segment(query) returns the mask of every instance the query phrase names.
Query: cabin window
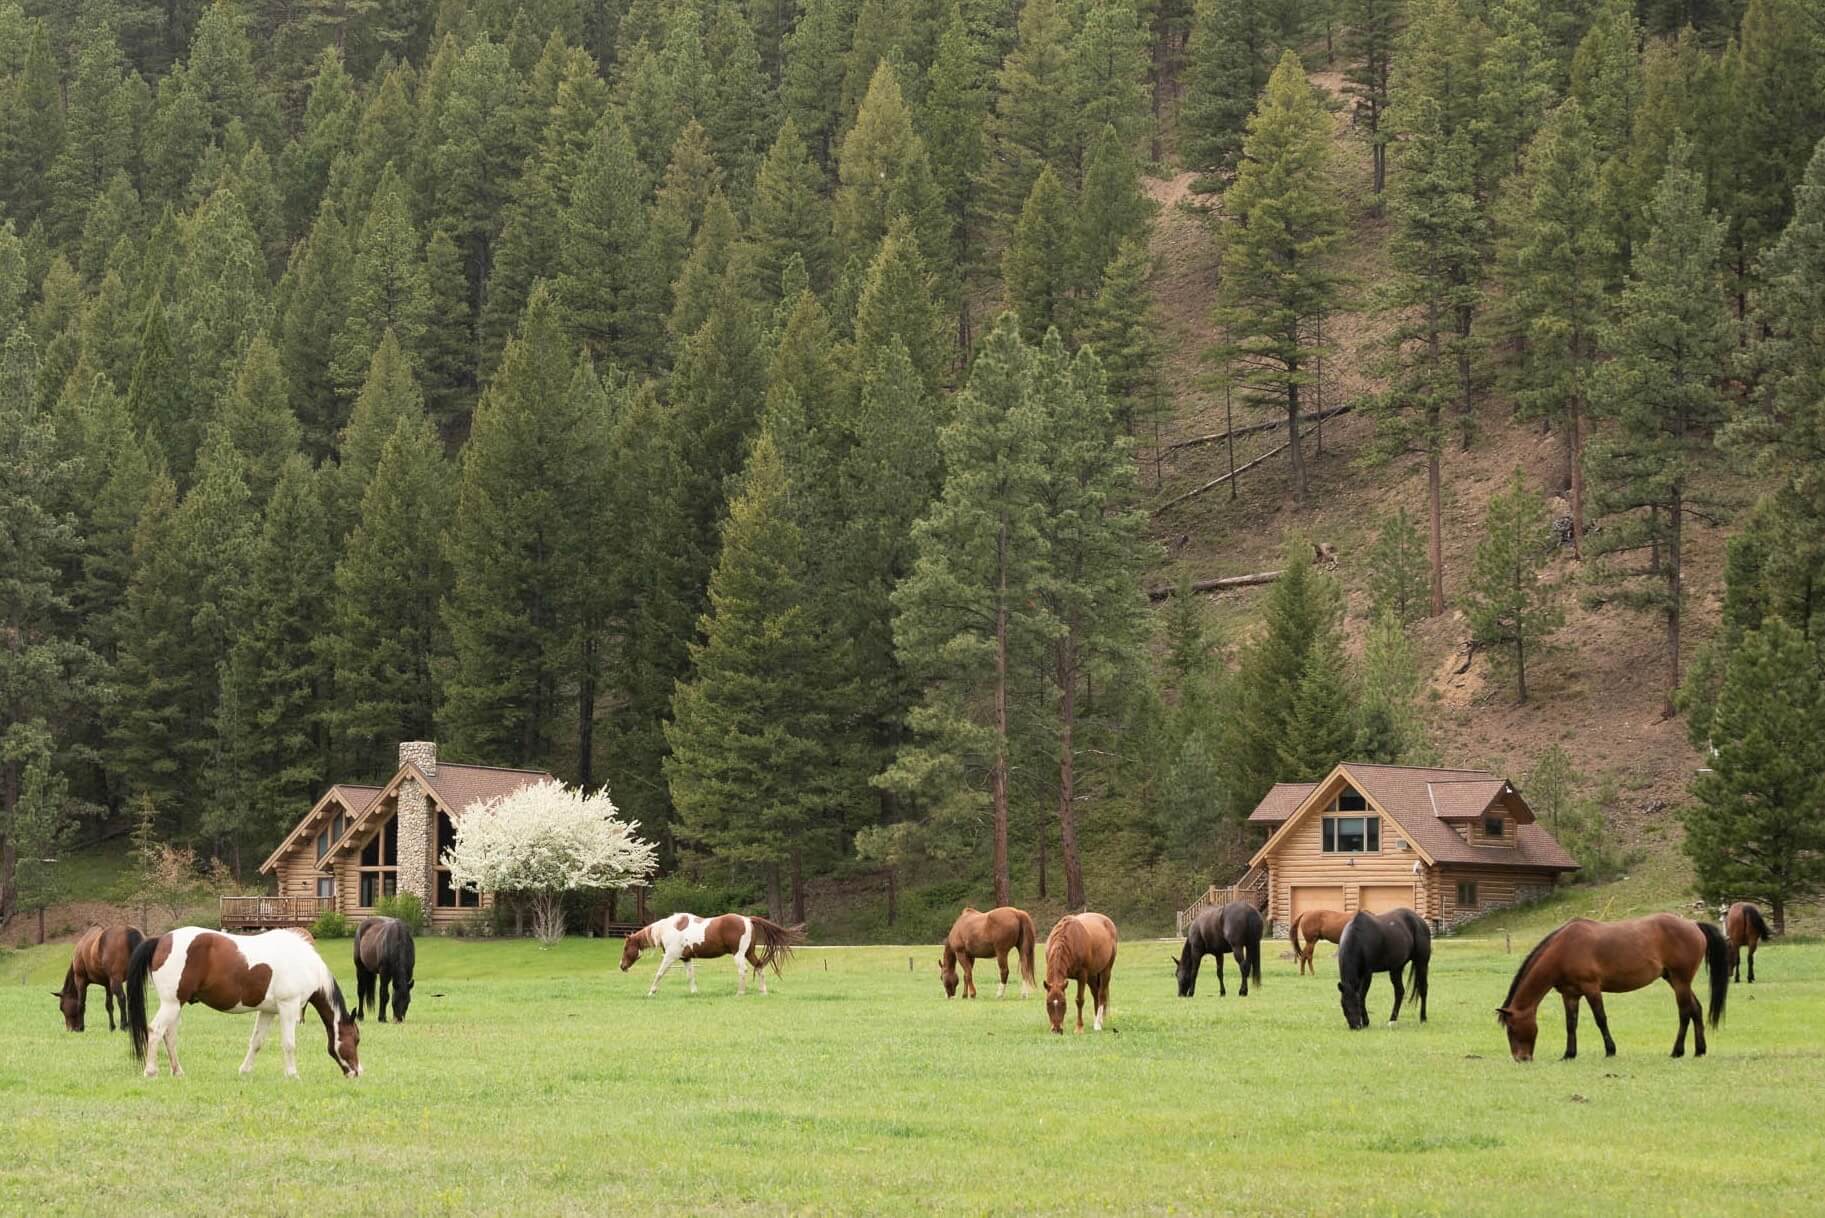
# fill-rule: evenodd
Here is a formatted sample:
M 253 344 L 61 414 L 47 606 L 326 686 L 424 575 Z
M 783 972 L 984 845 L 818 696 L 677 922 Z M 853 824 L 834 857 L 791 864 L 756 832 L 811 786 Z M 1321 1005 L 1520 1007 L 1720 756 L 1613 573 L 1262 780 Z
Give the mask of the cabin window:
M 454 826 L 447 814 L 440 812 L 438 816 L 438 832 L 435 905 L 439 908 L 478 908 L 480 903 L 480 893 L 472 886 L 459 888 L 454 884 L 449 869 L 441 863 L 446 853 L 455 845 L 455 833 Z
M 316 837 L 316 857 L 320 860 L 327 854 L 331 841 L 330 830 L 326 829 Z
M 347 817 L 339 813 L 334 817 L 330 837 L 331 842 L 339 841 L 347 827 Z
M 365 870 L 360 873 L 359 892 L 360 896 L 359 903 L 360 907 L 373 907 L 381 897 L 397 895 L 398 877 L 396 870 Z
M 1478 903 L 1477 884 L 1473 882 L 1460 882 L 1456 885 L 1457 905 L 1461 908 L 1475 908 Z
M 1339 794 L 1337 805 L 1338 810 L 1346 812 L 1354 811 L 1359 812 L 1367 810 L 1367 803 L 1364 796 L 1352 788 L 1346 786 Z
M 363 846 L 360 857 L 359 888 L 359 906 L 365 908 L 372 907 L 380 897 L 395 895 L 398 887 L 398 849 L 396 817 L 390 817 Z
M 319 877 L 316 881 L 316 894 L 319 899 L 332 899 L 335 894 L 335 882 L 334 877 Z
M 1486 816 L 1483 820 L 1483 832 L 1486 837 L 1499 839 L 1503 837 L 1503 818 L 1499 816 Z
M 1326 853 L 1368 853 L 1379 852 L 1379 816 L 1327 816 L 1322 819 L 1322 850 Z

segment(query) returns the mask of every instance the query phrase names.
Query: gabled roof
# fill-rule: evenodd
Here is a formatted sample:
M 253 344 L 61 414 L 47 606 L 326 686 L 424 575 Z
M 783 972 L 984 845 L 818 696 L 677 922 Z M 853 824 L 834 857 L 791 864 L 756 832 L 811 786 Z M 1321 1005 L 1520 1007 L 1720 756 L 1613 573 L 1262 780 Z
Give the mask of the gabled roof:
M 276 866 L 279 859 L 301 841 L 318 820 L 321 813 L 332 806 L 339 806 L 354 819 L 358 819 L 380 791 L 381 787 L 352 784 L 334 784 L 309 810 L 289 834 L 258 868 L 259 874 L 266 874 Z
M 1487 771 L 1344 763 L 1318 784 L 1281 784 L 1272 789 L 1251 814 L 1250 821 L 1278 826 L 1250 862 L 1256 866 L 1284 840 L 1293 824 L 1319 808 L 1342 780 L 1350 783 L 1376 811 L 1391 819 L 1427 863 L 1576 870 L 1579 864 L 1535 821 L 1530 808 L 1509 782 Z M 1516 846 L 1474 846 L 1457 833 L 1451 822 L 1478 817 L 1498 803 L 1517 823 Z M 1290 808 L 1286 807 L 1301 787 L 1305 792 Z
M 343 835 L 319 861 L 319 869 L 326 868 L 340 854 L 354 846 L 380 811 L 389 796 L 395 795 L 401 782 L 408 776 L 416 777 L 440 808 L 455 821 L 473 804 L 503 796 L 531 784 L 553 780 L 553 775 L 545 771 L 439 762 L 435 776 L 427 776 L 416 763 L 404 764 L 348 826 Z

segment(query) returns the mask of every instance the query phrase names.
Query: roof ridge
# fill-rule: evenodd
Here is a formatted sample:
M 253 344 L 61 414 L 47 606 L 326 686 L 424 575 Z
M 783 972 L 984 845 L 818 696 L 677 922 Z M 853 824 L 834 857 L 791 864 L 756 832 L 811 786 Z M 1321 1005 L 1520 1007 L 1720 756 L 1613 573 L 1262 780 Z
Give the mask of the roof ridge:
M 1427 771 L 1437 773 L 1472 774 L 1481 774 L 1500 778 L 1494 771 L 1459 767 L 1429 766 L 1395 763 L 1353 762 L 1346 761 L 1341 763 L 1346 768 L 1363 768 L 1392 769 L 1416 771 Z
M 488 770 L 509 773 L 539 774 L 551 776 L 548 770 L 519 767 L 496 766 L 473 763 L 445 761 L 439 763 L 437 767 L 439 772 L 446 768 L 458 768 Z M 437 774 L 431 773 L 426 775 L 434 780 Z

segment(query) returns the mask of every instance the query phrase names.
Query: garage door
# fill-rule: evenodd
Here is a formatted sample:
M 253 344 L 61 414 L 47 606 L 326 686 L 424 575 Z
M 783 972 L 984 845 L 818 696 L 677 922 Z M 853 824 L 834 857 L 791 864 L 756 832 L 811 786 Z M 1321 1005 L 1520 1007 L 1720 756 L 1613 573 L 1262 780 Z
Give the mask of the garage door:
M 1385 913 L 1396 909 L 1413 907 L 1413 886 L 1409 884 L 1396 885 L 1362 886 L 1359 891 L 1359 908 L 1374 913 Z
M 1331 910 L 1342 911 L 1344 907 L 1344 895 L 1342 886 L 1292 886 L 1290 899 L 1291 916 L 1295 917 L 1309 910 Z

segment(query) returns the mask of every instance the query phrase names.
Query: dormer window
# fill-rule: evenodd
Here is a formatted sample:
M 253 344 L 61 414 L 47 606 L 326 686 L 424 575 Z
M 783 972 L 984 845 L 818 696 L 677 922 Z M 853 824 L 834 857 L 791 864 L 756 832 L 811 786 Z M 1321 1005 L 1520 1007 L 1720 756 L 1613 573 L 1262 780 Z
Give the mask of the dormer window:
M 1486 837 L 1501 839 L 1504 835 L 1504 818 L 1499 815 L 1491 815 L 1483 817 L 1483 832 Z

